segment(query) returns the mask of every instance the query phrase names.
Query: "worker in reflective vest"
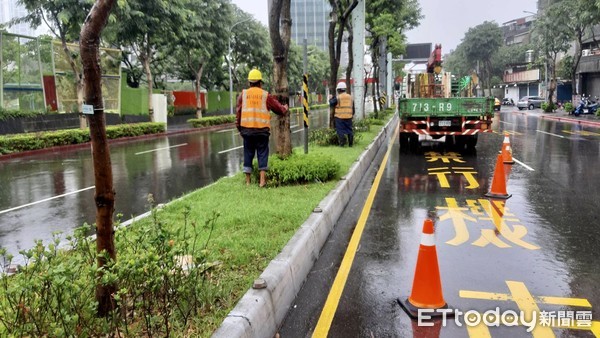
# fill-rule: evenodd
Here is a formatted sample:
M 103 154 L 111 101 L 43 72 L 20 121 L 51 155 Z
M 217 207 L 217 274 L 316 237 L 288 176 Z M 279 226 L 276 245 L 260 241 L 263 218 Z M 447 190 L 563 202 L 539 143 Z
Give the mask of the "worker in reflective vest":
M 258 167 L 260 178 L 259 186 L 262 187 L 266 184 L 266 172 L 268 168 L 269 143 L 270 131 L 270 111 L 282 116 L 288 113 L 288 105 L 282 105 L 271 95 L 266 91 L 262 89 L 262 75 L 259 70 L 254 69 L 250 71 L 248 76 L 249 88 L 242 91 L 241 95 L 238 97 L 236 111 L 236 125 L 243 139 L 244 153 L 243 171 L 246 177 L 246 184 L 249 185 L 251 181 L 251 174 L 253 169 L 252 164 L 255 154 L 258 159 Z
M 334 117 L 334 122 L 339 141 L 339 145 L 343 147 L 346 143 L 346 139 L 349 146 L 353 147 L 353 131 L 352 120 L 354 113 L 354 108 L 352 96 L 346 93 L 346 82 L 339 82 L 336 89 L 338 95 L 331 97 L 329 101 L 330 107 L 334 107 L 335 112 Z

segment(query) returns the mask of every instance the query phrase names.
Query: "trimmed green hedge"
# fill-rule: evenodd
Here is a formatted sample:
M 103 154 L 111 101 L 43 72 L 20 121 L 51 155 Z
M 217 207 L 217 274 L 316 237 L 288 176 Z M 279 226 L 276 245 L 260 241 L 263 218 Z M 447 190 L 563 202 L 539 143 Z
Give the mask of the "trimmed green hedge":
M 47 113 L 43 111 L 28 111 L 12 110 L 4 109 L 0 106 L 0 121 L 4 121 L 10 119 L 29 117 L 33 117 L 45 114 Z
M 311 154 L 294 154 L 283 160 L 276 155 L 269 156 L 269 171 L 267 171 L 267 181 L 269 186 L 277 186 L 324 182 L 334 179 L 338 176 L 340 169 L 340 165 L 336 160 L 329 156 L 324 156 L 320 154 L 309 153 Z M 256 182 L 259 178 L 258 164 L 256 159 L 253 164 L 253 175 Z
M 0 136 L 0 155 L 5 154 L 46 148 L 56 146 L 60 146 L 85 143 L 90 141 L 90 137 L 89 130 L 73 129 L 67 130 L 11 135 Z M 106 127 L 107 139 L 113 139 L 127 137 L 161 133 L 165 132 L 165 127 L 164 123 L 156 123 L 146 122 L 148 123 L 128 124 Z
M 318 105 L 310 106 L 310 109 L 313 110 L 328 108 L 330 106 L 327 104 L 322 104 Z M 295 108 L 290 108 L 290 112 L 294 113 L 295 112 L 303 112 L 303 107 L 293 107 Z
M 189 119 L 187 122 L 191 124 L 195 128 L 205 127 L 223 124 L 231 123 L 235 123 L 236 115 L 221 115 L 223 116 L 204 117 L 200 119 Z

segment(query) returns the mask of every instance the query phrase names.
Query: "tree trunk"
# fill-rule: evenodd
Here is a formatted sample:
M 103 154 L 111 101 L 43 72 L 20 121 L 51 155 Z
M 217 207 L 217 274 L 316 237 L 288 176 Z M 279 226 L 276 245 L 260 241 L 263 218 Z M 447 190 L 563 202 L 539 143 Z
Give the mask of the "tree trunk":
M 198 119 L 202 119 L 202 112 L 201 91 L 201 85 L 200 81 L 202 77 L 204 64 L 202 62 L 198 70 L 197 69 L 195 85 L 196 105 L 196 115 Z
M 488 91 L 488 95 L 492 97 L 491 86 L 492 88 L 491 83 L 491 62 L 492 61 L 488 60 L 485 62 L 486 74 L 486 79 Z
M 151 122 L 155 122 L 152 99 L 153 89 L 154 82 L 150 66 L 149 51 L 146 50 L 140 54 L 140 61 L 141 61 L 145 72 L 148 86 L 148 109 L 149 117 Z
M 351 85 L 351 81 L 353 65 L 354 60 L 353 59 L 353 33 L 351 24 L 348 22 L 346 25 L 346 29 L 348 33 L 348 56 L 349 54 L 348 65 L 346 71 L 346 80 L 347 88 L 352 88 Z
M 290 6 L 291 0 L 270 0 L 269 7 L 269 29 L 273 52 L 274 63 L 273 74 L 275 89 L 275 94 L 278 100 L 282 104 L 289 104 L 289 87 L 287 75 L 287 68 L 289 47 L 291 35 L 291 19 Z M 277 139 L 276 151 L 279 156 L 283 158 L 288 157 L 292 152 L 290 124 L 290 118 L 288 113 L 284 116 L 278 116 L 277 121 L 278 123 L 276 131 Z
M 116 261 L 116 251 L 114 241 L 114 233 L 112 216 L 114 212 L 114 197 L 113 180 L 110 153 L 107 140 L 103 107 L 99 48 L 101 32 L 106 24 L 110 12 L 117 0 L 97 0 L 86 19 L 80 34 L 80 49 L 85 87 L 85 102 L 94 106 L 94 114 L 89 116 L 90 130 L 94 168 L 96 216 L 96 230 L 97 234 L 96 245 L 98 256 L 97 260 L 98 272 L 95 296 L 98 303 L 97 316 L 107 316 L 115 308 L 114 295 L 117 289 L 115 284 L 104 285 L 100 282 L 103 274 L 102 268 L 111 260 Z
M 378 74 L 379 70 L 378 71 L 378 66 L 374 62 L 373 69 L 373 80 L 371 83 L 372 87 L 372 99 L 374 110 L 374 118 L 378 118 L 378 102 L 376 94 L 376 86 L 378 86 L 377 81 L 377 77 L 375 77 L 375 74 Z M 375 60 L 374 57 L 373 60 Z
M 84 114 L 83 116 L 82 109 L 83 111 L 84 93 L 84 84 L 82 79 L 79 79 L 76 84 L 76 89 L 78 106 L 80 126 L 80 129 L 84 130 L 88 127 L 87 123 L 87 119 Z
M 550 112 L 554 110 L 550 109 L 551 105 L 553 105 L 554 99 L 554 95 L 556 88 L 556 53 L 554 57 L 552 60 L 552 65 L 550 65 L 550 75 L 551 73 L 550 83 L 547 90 L 548 90 L 548 107 L 545 112 Z
M 64 53 L 68 61 L 74 76 L 75 82 L 75 90 L 77 98 L 77 111 L 80 115 L 80 129 L 87 129 L 87 124 L 85 116 L 84 117 L 82 113 L 83 97 L 83 87 L 82 76 L 79 71 L 76 64 L 75 60 L 67 45 L 66 38 L 64 34 L 60 34 L 61 41 L 61 45 Z
M 335 47 L 335 35 L 336 19 L 337 15 L 335 11 L 335 6 L 332 0 L 329 2 L 332 3 L 332 11 L 331 15 L 332 17 L 329 23 L 328 37 L 329 43 L 328 47 L 329 51 L 330 66 L 329 89 L 330 95 L 335 96 L 338 77 L 337 75 L 339 62 L 336 58 Z M 335 112 L 335 108 L 330 106 L 329 121 L 329 128 L 333 129 L 335 126 L 334 118 Z
M 577 69 L 581 59 L 582 44 L 582 40 L 583 36 L 582 35 L 583 31 L 578 31 L 576 35 L 577 39 L 576 40 L 574 58 L 571 70 L 572 76 L 571 74 L 572 86 L 572 95 L 573 97 L 578 94 L 577 91 L 577 86 L 576 86 L 578 74 L 577 76 Z

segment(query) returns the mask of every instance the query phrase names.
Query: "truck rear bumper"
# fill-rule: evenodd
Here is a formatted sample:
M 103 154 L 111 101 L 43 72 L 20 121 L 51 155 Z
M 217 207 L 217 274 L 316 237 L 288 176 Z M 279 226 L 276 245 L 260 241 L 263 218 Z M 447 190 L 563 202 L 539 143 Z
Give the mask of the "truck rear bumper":
M 421 135 L 441 136 L 446 135 L 474 135 L 483 132 L 491 132 L 491 120 L 487 117 L 429 117 L 425 119 L 403 119 L 401 122 L 401 127 L 400 132 L 407 133 L 414 133 Z

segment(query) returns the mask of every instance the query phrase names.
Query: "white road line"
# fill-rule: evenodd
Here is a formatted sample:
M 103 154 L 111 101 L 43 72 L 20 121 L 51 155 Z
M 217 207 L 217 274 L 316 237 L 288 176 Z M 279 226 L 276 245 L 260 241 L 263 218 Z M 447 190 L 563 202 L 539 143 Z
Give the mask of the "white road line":
M 513 123 L 502 121 L 498 121 L 501 123 L 507 124 L 511 124 L 511 125 L 515 123 Z
M 95 186 L 91 186 L 86 188 L 71 192 L 59 195 L 41 200 L 34 202 L 26 204 L 12 208 L 0 211 L 0 214 L 8 213 L 9 212 L 23 208 L 37 204 L 49 201 L 55 199 L 56 199 L 77 193 L 95 188 Z
M 292 133 L 296 133 L 304 131 L 304 128 L 297 130 L 292 132 Z
M 293 128 L 297 127 L 299 125 L 297 124 L 293 125 L 290 125 L 290 129 Z
M 221 154 L 232 151 L 242 148 L 244 147 L 242 146 L 238 146 L 240 147 L 237 147 L 225 150 L 218 152 L 218 154 Z
M 565 138 L 565 136 L 555 134 L 539 130 L 536 130 L 537 132 L 550 135 L 555 136 L 561 138 Z
M 535 171 L 535 169 L 533 169 L 533 168 L 518 160 L 513 157 L 513 161 L 514 161 L 527 169 L 531 171 Z
M 223 133 L 233 131 L 238 129 L 235 128 L 230 128 L 232 129 L 227 129 L 218 131 L 215 133 Z
M 184 144 L 180 144 L 168 147 L 159 148 L 151 150 L 140 152 L 135 153 L 135 155 L 138 155 L 153 152 L 157 151 L 162 150 L 188 145 L 188 143 L 182 143 Z

